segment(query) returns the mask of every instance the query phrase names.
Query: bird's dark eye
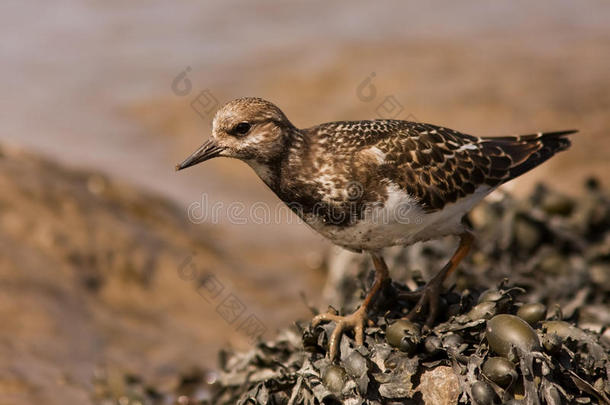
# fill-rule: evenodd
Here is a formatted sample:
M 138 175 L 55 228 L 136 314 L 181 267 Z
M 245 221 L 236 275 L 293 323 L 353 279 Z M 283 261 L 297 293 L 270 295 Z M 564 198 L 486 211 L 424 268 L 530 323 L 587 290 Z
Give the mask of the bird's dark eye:
M 250 130 L 251 126 L 248 122 L 241 122 L 234 127 L 233 131 L 235 134 L 244 135 Z

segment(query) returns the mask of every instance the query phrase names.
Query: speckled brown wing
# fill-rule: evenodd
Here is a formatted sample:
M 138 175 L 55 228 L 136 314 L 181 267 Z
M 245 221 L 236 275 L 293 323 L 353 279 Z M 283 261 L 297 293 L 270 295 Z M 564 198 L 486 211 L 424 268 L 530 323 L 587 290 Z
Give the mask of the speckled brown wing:
M 385 156 L 379 168 L 381 177 L 387 178 L 417 199 L 428 212 L 438 211 L 446 205 L 473 193 L 481 186 L 495 187 L 520 175 L 545 161 L 556 153 L 569 147 L 570 141 L 564 137 L 577 131 L 567 131 L 527 135 L 511 137 L 480 138 L 460 133 L 453 130 L 432 125 L 402 121 L 394 121 L 389 124 L 382 120 L 382 125 L 391 127 L 393 135 L 381 136 L 371 145 L 379 149 Z

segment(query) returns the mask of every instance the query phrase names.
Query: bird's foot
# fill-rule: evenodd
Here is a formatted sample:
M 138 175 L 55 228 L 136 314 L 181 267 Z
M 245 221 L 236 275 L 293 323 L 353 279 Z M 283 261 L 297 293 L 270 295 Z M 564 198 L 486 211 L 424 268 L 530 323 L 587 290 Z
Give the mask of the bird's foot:
M 407 320 L 412 320 L 420 316 L 426 307 L 428 307 L 428 312 L 425 323 L 428 328 L 433 325 L 439 311 L 440 295 L 442 291 L 443 282 L 456 268 L 469 251 L 474 239 L 473 235 L 468 231 L 464 231 L 460 236 L 460 245 L 448 263 L 419 291 L 401 293 L 398 298 L 411 299 L 418 299 L 417 303 L 407 316 Z
M 315 327 L 321 323 L 327 321 L 332 321 L 336 323 L 336 326 L 330 337 L 329 344 L 329 354 L 330 360 L 333 360 L 336 356 L 343 333 L 347 330 L 352 329 L 354 332 L 355 341 L 358 346 L 363 344 L 364 329 L 364 325 L 367 319 L 366 308 L 362 306 L 352 314 L 345 316 L 340 316 L 330 312 L 320 314 L 314 317 L 312 321 L 312 326 Z
M 413 321 L 415 319 L 421 317 L 425 309 L 428 308 L 425 324 L 428 327 L 432 326 L 438 314 L 439 309 L 440 295 L 442 291 L 443 283 L 443 274 L 441 272 L 432 279 L 420 290 L 411 292 L 404 292 L 399 295 L 399 298 L 410 300 L 417 300 L 417 302 L 407 315 L 406 319 Z

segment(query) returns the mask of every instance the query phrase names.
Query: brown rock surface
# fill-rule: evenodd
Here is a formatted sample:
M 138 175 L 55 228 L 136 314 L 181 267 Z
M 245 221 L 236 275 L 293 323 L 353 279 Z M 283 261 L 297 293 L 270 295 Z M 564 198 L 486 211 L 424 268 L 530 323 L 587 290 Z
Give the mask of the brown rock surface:
M 450 366 L 439 366 L 422 374 L 421 380 L 417 390 L 422 393 L 423 401 L 425 405 L 450 405 L 457 404 L 458 398 L 461 392 L 458 379 Z
M 180 370 L 214 364 L 216 347 L 221 342 L 247 348 L 248 337 L 235 332 L 235 326 L 224 322 L 209 303 L 196 292 L 198 280 L 209 274 L 218 275 L 229 291 L 233 285 L 227 275 L 234 272 L 223 255 L 206 226 L 189 224 L 183 210 L 154 195 L 112 181 L 98 174 L 67 169 L 41 158 L 20 151 L 1 148 L 0 153 L 0 391 L 1 403 L 21 404 L 44 403 L 52 404 L 87 403 L 93 390 L 92 381 L 95 373 L 135 372 L 157 381 L 175 378 Z M 193 254 L 196 266 L 194 275 L 179 272 L 180 265 Z

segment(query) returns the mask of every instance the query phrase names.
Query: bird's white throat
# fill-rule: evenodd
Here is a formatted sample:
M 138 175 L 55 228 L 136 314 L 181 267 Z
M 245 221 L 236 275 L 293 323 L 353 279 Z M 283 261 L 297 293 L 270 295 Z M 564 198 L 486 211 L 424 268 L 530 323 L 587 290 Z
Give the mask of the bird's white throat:
M 255 159 L 244 160 L 266 184 L 270 186 L 273 183 L 274 177 L 273 173 L 270 167 L 266 164 L 259 161 Z

